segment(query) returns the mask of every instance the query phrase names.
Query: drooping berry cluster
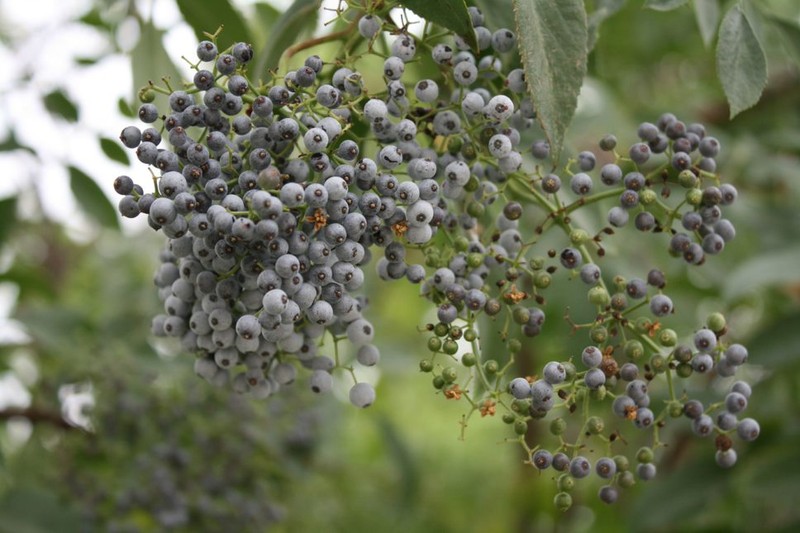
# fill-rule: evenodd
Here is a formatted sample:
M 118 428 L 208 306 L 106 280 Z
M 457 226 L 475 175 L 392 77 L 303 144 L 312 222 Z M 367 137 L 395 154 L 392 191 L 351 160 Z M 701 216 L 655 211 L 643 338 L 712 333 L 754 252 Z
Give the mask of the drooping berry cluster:
M 340 12 L 362 39 L 348 39 L 339 58 L 307 57 L 303 65 L 265 83 L 255 83 L 245 75 L 253 51 L 244 42 L 219 51 L 213 38 L 198 45 L 193 83 L 177 90 L 152 86 L 141 94 L 146 101 L 155 91 L 169 94 L 169 115 L 162 115 L 150 101 L 140 106 L 139 117 L 154 126 L 125 128 L 120 139 L 156 172 L 153 194 L 122 175 L 115 183 L 124 217 L 143 215 L 170 239 L 155 279 L 166 310 L 153 321 L 154 334 L 180 337 L 184 348 L 196 354 L 196 372 L 215 384 L 231 383 L 234 390 L 264 397 L 295 381 L 298 366 L 309 368 L 311 390 L 322 393 L 332 388 L 334 369 L 355 375 L 337 345 L 346 336 L 357 349 L 357 362 L 370 367 L 380 360 L 371 324 L 360 314 L 365 301 L 356 295 L 364 280 L 363 268 L 378 249 L 377 272 L 385 280 L 404 278 L 421 286 L 421 294 L 436 307 L 437 323 L 428 325 L 430 355 L 419 363 L 446 399 L 467 399 L 472 413 L 490 416 L 503 409 L 534 467 L 563 470 L 557 505 L 568 508 L 565 487 L 591 471 L 590 459 L 581 455 L 581 436 L 571 445 L 565 439 L 555 454 L 524 442 L 528 424 L 563 409 L 585 413 L 580 433 L 615 442 L 601 417 L 589 415 L 589 402 L 596 402 L 639 428 L 655 430 L 679 405 L 671 377 L 710 372 L 729 377 L 744 360 L 737 345 L 716 342 L 725 332 L 718 319 L 695 335 L 694 349 L 678 345 L 678 333 L 661 325 L 675 311 L 662 273 L 655 268 L 643 279 L 612 278 L 600 269 L 604 240 L 634 220 L 635 229 L 662 240 L 670 253 L 698 266 L 736 236 L 721 209 L 736 200 L 736 188 L 720 182 L 715 161 L 721 146 L 700 124 L 685 124 L 669 113 L 638 128 L 639 141 L 620 155 L 614 135 L 601 138 L 598 152 L 582 151 L 565 163 L 551 160 L 548 142 L 533 137 L 535 113 L 522 68 L 512 68 L 517 36 L 509 29 L 488 30 L 478 9 L 469 8 L 479 47 L 471 51 L 466 39 L 427 26 L 419 38 L 389 18 L 390 2 L 369 12 Z M 513 377 L 512 360 L 504 366 L 481 353 L 479 320 L 501 324 L 501 340 L 512 357 L 524 347 L 519 337 L 537 337 L 545 327 L 548 287 L 580 279 L 595 319 L 574 329 L 589 329 L 592 343 L 580 356 L 583 370 L 569 359 L 546 363 L 541 379 Z M 609 503 L 633 479 L 624 461 L 610 454 L 596 464 L 599 476 L 613 481 L 599 495 Z M 572 217 L 577 210 L 607 200 L 615 200 L 605 219 L 580 227 Z M 665 374 L 670 396 L 662 412 L 650 407 L 649 383 Z M 359 65 L 378 55 L 383 63 L 381 84 L 370 87 Z M 369 406 L 376 397 L 370 384 L 354 383 L 349 396 L 354 405 Z M 542 249 L 541 236 L 556 227 L 570 241 L 562 249 Z M 410 79 L 411 61 L 428 62 L 440 73 L 434 78 Z M 694 417 L 695 423 L 726 437 L 733 419 L 708 426 L 706 419 L 716 407 Z M 718 438 L 719 464 L 732 464 L 730 446 Z M 642 480 L 656 474 L 651 456 L 636 468 Z M 568 430 L 563 417 L 555 417 L 550 427 L 559 438 Z M 326 334 L 333 340 L 333 357 L 317 353 Z M 389 55 L 372 51 L 384 39 Z M 470 343 L 471 351 L 460 354 L 459 341 Z M 735 420 L 736 397 L 726 411 Z

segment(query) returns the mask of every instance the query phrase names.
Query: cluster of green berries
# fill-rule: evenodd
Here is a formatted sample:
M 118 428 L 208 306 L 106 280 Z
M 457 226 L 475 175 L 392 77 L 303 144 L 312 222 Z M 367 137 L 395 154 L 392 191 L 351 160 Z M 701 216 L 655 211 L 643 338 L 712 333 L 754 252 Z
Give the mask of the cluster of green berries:
M 715 165 L 721 144 L 699 124 L 686 124 L 670 113 L 637 128 L 638 141 L 620 154 L 613 134 L 600 139 L 598 152 L 582 151 L 563 164 L 552 159 L 549 143 L 536 137 L 536 111 L 527 90 L 525 72 L 518 65 L 515 32 L 504 28 L 491 32 L 478 8 L 469 8 L 477 43 L 474 50 L 463 37 L 427 25 L 418 38 L 391 20 L 389 3 L 377 2 L 364 12 L 351 8 L 338 14 L 358 30 L 338 58 L 307 57 L 302 66 L 257 84 L 245 75 L 253 50 L 243 42 L 219 51 L 213 39 L 199 43 L 193 83 L 169 93 L 169 115 L 146 100 L 138 112 L 148 128 L 127 127 L 120 137 L 156 175 L 152 194 L 124 175 L 115 181 L 123 217 L 143 215 L 170 239 L 155 279 L 166 310 L 153 323 L 154 334 L 179 337 L 185 349 L 196 354 L 196 372 L 211 382 L 263 398 L 294 382 L 298 368 L 310 370 L 309 385 L 316 393 L 331 390 L 334 370 L 354 370 L 336 348 L 334 357 L 320 353 L 326 333 L 337 343 L 346 338 L 356 347 L 358 364 L 372 366 L 380 359 L 371 324 L 362 316 L 364 268 L 376 254 L 375 269 L 382 280 L 410 280 L 436 308 L 437 323 L 428 324 L 430 356 L 419 364 L 446 399 L 467 398 L 474 411 L 493 416 L 497 407 L 511 405 L 502 420 L 513 425 L 536 468 L 557 468 L 563 480 L 586 476 L 592 465 L 576 445 L 551 454 L 539 446 L 531 450 L 523 439 L 529 423 L 563 408 L 572 411 L 585 402 L 606 402 L 612 412 L 643 430 L 661 425 L 665 418 L 650 406 L 649 385 L 658 375 L 704 373 L 731 376 L 743 361 L 737 345 L 717 342 L 724 328 L 709 327 L 696 334 L 693 348 L 679 346 L 677 332 L 660 326 L 674 311 L 663 273 L 654 269 L 643 279 L 613 278 L 601 271 L 602 242 L 632 221 L 636 229 L 663 239 L 670 253 L 698 266 L 736 236 L 721 208 L 736 201 L 736 188 L 720 182 Z M 580 280 L 597 320 L 574 328 L 589 328 L 592 344 L 577 358 L 547 363 L 540 379 L 510 378 L 508 368 L 481 355 L 478 321 L 484 317 L 503 325 L 501 339 L 512 356 L 524 348 L 521 338 L 534 338 L 544 330 L 549 286 L 561 276 Z M 598 474 L 611 481 L 599 497 L 610 503 L 633 478 L 624 461 L 610 455 L 595 463 Z M 574 211 L 607 200 L 616 202 L 595 232 L 577 226 Z M 735 398 L 724 419 L 708 430 L 723 435 L 744 424 L 741 434 L 752 435 L 751 422 L 736 421 Z M 553 228 L 565 231 L 569 242 L 563 249 L 540 250 L 539 236 Z M 363 408 L 375 401 L 375 390 L 365 382 L 352 385 L 350 401 Z M 382 63 L 380 82 L 375 87 L 359 66 L 378 57 Z M 604 435 L 602 418 L 585 419 L 583 432 Z M 640 480 L 653 478 L 656 468 L 649 459 L 635 468 Z M 438 75 L 420 80 L 408 74 L 421 66 Z M 730 445 L 717 462 L 732 464 Z M 670 414 L 679 402 L 671 397 Z

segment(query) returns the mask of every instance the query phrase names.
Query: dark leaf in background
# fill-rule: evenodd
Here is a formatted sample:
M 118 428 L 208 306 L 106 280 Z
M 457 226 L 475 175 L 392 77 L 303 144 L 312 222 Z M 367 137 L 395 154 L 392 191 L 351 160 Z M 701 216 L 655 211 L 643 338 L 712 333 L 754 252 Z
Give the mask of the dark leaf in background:
M 8 135 L 5 140 L 0 143 L 0 152 L 8 152 L 16 150 L 23 150 L 28 152 L 31 154 L 36 155 L 36 151 L 32 148 L 26 145 L 21 144 L 17 138 L 14 130 L 9 130 Z
M 464 0 L 440 0 L 436 1 L 424 0 L 404 0 L 400 3 L 421 17 L 429 21 L 451 30 L 464 38 L 473 50 L 477 50 L 477 40 L 472 26 L 471 19 Z
M 120 98 L 118 101 L 118 109 L 120 113 L 127 117 L 132 118 L 137 118 L 137 112 L 125 98 Z
M 734 117 L 742 111 L 751 107 L 757 103 L 767 82 L 767 66 L 765 53 L 757 37 L 753 22 L 740 4 L 736 4 L 726 13 L 721 25 L 716 55 L 717 59 L 717 72 L 730 106 L 730 118 Z
M 69 122 L 76 122 L 79 116 L 79 111 L 75 105 L 60 88 L 44 96 L 44 105 L 49 112 L 60 117 Z
M 110 159 L 127 166 L 130 162 L 128 155 L 120 145 L 118 141 L 103 137 L 102 136 L 99 140 L 101 148 L 105 155 Z
M 67 533 L 81 531 L 81 521 L 79 515 L 76 511 L 65 506 L 55 494 L 40 488 L 20 486 L 14 488 L 5 494 L 0 502 L 0 533 L 46 533 L 56 531 Z
M 263 49 L 257 53 L 254 75 L 256 79 L 265 77 L 267 70 L 277 68 L 283 53 L 303 35 L 313 31 L 316 24 L 319 8 L 319 0 L 295 0 L 291 6 L 286 10 L 274 24 L 275 31 L 271 33 Z
M 98 222 L 104 227 L 112 229 L 119 229 L 119 224 L 115 209 L 109 200 L 97 184 L 92 178 L 76 167 L 71 166 L 68 168 L 70 177 L 70 187 L 79 205 L 88 216 Z
M 554 159 L 558 157 L 563 143 L 565 132 L 571 121 L 577 106 L 577 99 L 586 72 L 588 35 L 586 14 L 582 0 L 567 0 L 556 2 L 544 0 L 514 0 L 519 47 L 526 78 L 538 120 L 550 143 Z
M 595 8 L 593 12 L 588 15 L 588 39 L 587 48 L 589 51 L 593 50 L 600 33 L 600 27 L 604 21 L 622 8 L 626 0 L 599 0 L 595 2 Z
M 17 200 L 16 196 L 0 199 L 0 249 L 1 249 L 13 228 L 16 222 L 16 212 Z
M 198 40 L 208 39 L 205 33 L 213 34 L 221 24 L 224 28 L 217 40 L 220 51 L 237 42 L 253 43 L 247 27 L 240 13 L 226 0 L 177 0 L 178 6 L 187 23 L 192 27 Z

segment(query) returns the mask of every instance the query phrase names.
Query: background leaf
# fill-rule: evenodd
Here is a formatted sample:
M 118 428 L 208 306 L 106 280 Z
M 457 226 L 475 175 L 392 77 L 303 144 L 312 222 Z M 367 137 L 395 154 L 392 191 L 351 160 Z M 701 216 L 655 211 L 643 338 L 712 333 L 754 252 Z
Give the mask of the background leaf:
M 765 53 L 757 37 L 753 26 L 742 8 L 737 4 L 728 11 L 722 21 L 717 49 L 717 72 L 730 106 L 730 119 L 757 103 L 767 82 L 767 67 Z
M 0 248 L 1 248 L 16 223 L 16 210 L 17 200 L 16 196 L 0 199 Z
M 75 105 L 60 88 L 47 94 L 43 99 L 46 109 L 51 113 L 61 117 L 69 122 L 74 122 L 78 120 L 79 112 Z
M 550 143 L 554 159 L 558 158 L 565 132 L 574 114 L 587 65 L 587 19 L 582 0 L 567 0 L 556 2 L 544 0 L 515 0 L 514 8 L 519 46 L 526 78 L 538 120 Z
M 401 3 L 418 15 L 429 21 L 451 30 L 463 37 L 473 50 L 477 50 L 477 41 L 465 0 L 438 0 L 434 2 L 427 0 L 403 0 Z
M 100 137 L 99 142 L 102 150 L 107 157 L 112 160 L 120 163 L 124 165 L 129 165 L 130 163 L 129 156 L 117 141 L 104 137 Z
M 693 5 L 696 19 L 701 36 L 706 47 L 710 46 L 716 33 L 719 24 L 720 14 L 719 0 L 694 0 Z
M 309 32 L 315 27 L 319 9 L 319 0 L 295 0 L 292 5 L 288 8 L 274 24 L 275 31 L 271 32 L 270 36 L 261 52 L 256 55 L 255 70 L 256 77 L 264 74 L 267 70 L 277 68 L 281 58 L 286 49 L 298 40 L 300 36 Z
M 162 78 L 168 78 L 177 84 L 181 79 L 179 72 L 165 50 L 162 41 L 163 33 L 149 21 L 142 24 L 140 39 L 136 46 L 131 53 L 132 63 L 133 97 L 135 98 L 140 88 L 150 81 L 159 84 Z
M 115 209 L 109 200 L 92 178 L 79 169 L 73 166 L 69 166 L 70 184 L 71 189 L 77 201 L 86 214 L 107 228 L 119 229 L 119 224 Z
M 764 287 L 796 282 L 798 277 L 796 265 L 800 265 L 800 245 L 770 252 L 762 252 L 732 271 L 726 279 L 724 292 L 728 298 L 735 298 Z
M 688 0 L 646 0 L 644 7 L 647 8 L 659 11 L 667 11 L 675 9 L 682 6 L 688 2 Z
M 198 40 L 208 39 L 203 32 L 214 33 L 220 25 L 224 26 L 224 30 L 217 39 L 218 46 L 222 49 L 236 42 L 242 42 L 253 43 L 247 27 L 240 13 L 232 6 L 228 0 L 177 0 L 177 4 L 187 23 L 192 27 Z
M 604 21 L 622 8 L 626 0 L 599 0 L 595 2 L 595 9 L 592 13 L 588 15 L 588 41 L 587 48 L 590 52 L 594 47 L 599 36 L 599 28 Z
M 800 25 L 796 22 L 790 21 L 778 16 L 767 15 L 767 22 L 775 29 L 780 36 L 787 52 L 792 59 L 796 64 L 800 65 Z

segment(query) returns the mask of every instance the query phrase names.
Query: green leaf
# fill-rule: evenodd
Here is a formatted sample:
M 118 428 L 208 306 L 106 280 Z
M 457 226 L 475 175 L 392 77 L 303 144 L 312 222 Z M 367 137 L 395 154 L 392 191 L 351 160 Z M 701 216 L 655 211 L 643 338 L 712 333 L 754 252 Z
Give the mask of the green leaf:
M 159 85 L 162 78 L 168 78 L 177 84 L 181 79 L 179 72 L 165 50 L 162 41 L 163 33 L 149 21 L 142 24 L 140 40 L 131 53 L 132 61 L 133 95 L 135 99 L 141 87 L 146 85 L 151 81 Z
M 695 13 L 695 16 L 701 36 L 705 46 L 709 47 L 712 42 L 717 30 L 719 24 L 720 14 L 719 0 L 694 0 L 693 4 Z
M 36 155 L 36 151 L 29 146 L 21 144 L 17 138 L 14 130 L 12 128 L 9 133 L 6 139 L 0 142 L 0 152 L 8 152 L 16 150 L 24 150 L 32 154 L 32 155 Z
M 105 155 L 110 159 L 125 165 L 129 165 L 130 163 L 129 156 L 117 141 L 105 137 L 101 137 L 99 140 L 101 148 Z
M 69 122 L 76 122 L 79 116 L 79 111 L 75 105 L 66 95 L 61 89 L 58 89 L 45 95 L 43 99 L 45 107 L 50 113 L 57 115 Z
M 17 197 L 15 196 L 0 199 L 0 248 L 2 248 L 3 244 L 12 230 L 16 222 L 16 215 Z
M 250 31 L 253 41 L 253 46 L 255 50 L 262 50 L 273 30 L 275 23 L 281 16 L 281 11 L 266 3 L 257 3 L 253 6 L 255 9 L 255 16 L 248 19 Z
M 43 533 L 55 531 L 67 533 L 82 531 L 82 522 L 78 512 L 59 500 L 56 494 L 45 489 L 32 486 L 16 486 L 4 495 L 0 503 L 0 533 Z
M 86 214 L 107 228 L 119 229 L 119 224 L 115 209 L 107 197 L 92 178 L 76 167 L 70 166 L 68 168 L 70 176 L 70 187 L 77 201 Z
M 451 30 L 464 38 L 473 50 L 477 50 L 478 45 L 465 0 L 439 0 L 435 1 L 425 0 L 404 0 L 400 3 L 421 17 L 433 23 Z
M 677 8 L 682 6 L 688 2 L 688 0 L 646 0 L 644 7 L 650 9 L 658 11 L 669 11 Z
M 796 64 L 800 65 L 800 26 L 798 23 L 786 20 L 778 16 L 767 15 L 767 22 L 773 27 L 780 36 L 783 43 L 784 47 L 789 55 Z
M 774 322 L 764 327 L 759 328 L 758 333 L 746 343 L 750 352 L 749 362 L 758 365 L 762 365 L 774 371 L 784 366 L 791 366 L 800 364 L 800 329 L 793 327 L 787 327 L 787 324 L 800 324 L 800 311 L 793 314 L 781 316 Z
M 277 68 L 284 52 L 302 35 L 312 30 L 316 25 L 320 0 L 295 0 L 291 6 L 286 10 L 274 24 L 275 31 L 272 32 L 263 49 L 257 56 L 255 64 L 255 72 L 258 77 L 268 70 Z
M 231 4 L 228 0 L 177 0 L 178 6 L 187 23 L 192 27 L 198 40 L 208 39 L 205 33 L 214 33 L 221 24 L 225 28 L 217 39 L 217 44 L 223 49 L 236 42 L 244 42 L 251 43 L 250 33 L 241 15 Z
M 118 101 L 118 109 L 120 113 L 127 117 L 132 118 L 136 118 L 137 114 L 136 109 L 124 98 L 120 98 Z
M 725 281 L 724 290 L 726 297 L 730 299 L 742 296 L 765 287 L 800 282 L 800 274 L 797 267 L 800 263 L 800 246 L 794 246 L 771 252 L 762 252 L 732 271 Z
M 514 8 L 519 46 L 525 75 L 538 120 L 548 139 L 554 159 L 558 158 L 566 130 L 574 114 L 587 66 L 587 46 L 588 40 L 587 19 L 583 2 L 579 0 L 565 0 L 556 2 L 545 0 L 514 0 Z
M 757 103 L 767 82 L 767 67 L 765 53 L 756 35 L 753 25 L 740 5 L 736 4 L 726 13 L 721 25 L 716 55 L 717 71 L 730 106 L 730 118 L 734 117 L 742 111 L 751 107 Z
M 599 28 L 604 21 L 622 8 L 626 0 L 598 0 L 595 4 L 595 9 L 592 13 L 588 15 L 588 40 L 587 49 L 590 51 L 594 49 L 599 35 Z

